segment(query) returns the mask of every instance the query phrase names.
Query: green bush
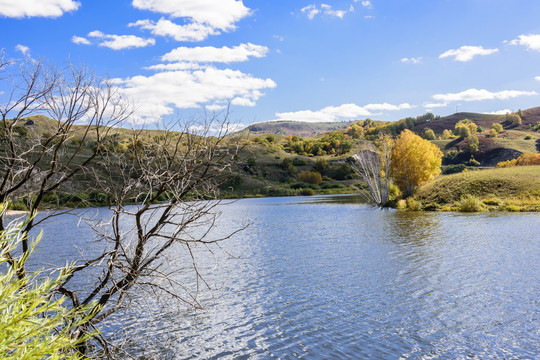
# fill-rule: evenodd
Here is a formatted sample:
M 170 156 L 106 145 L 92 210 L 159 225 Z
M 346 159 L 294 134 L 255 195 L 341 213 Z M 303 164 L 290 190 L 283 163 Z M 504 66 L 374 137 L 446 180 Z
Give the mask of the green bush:
M 302 158 L 296 157 L 292 160 L 292 164 L 296 166 L 300 166 L 307 165 L 307 160 Z
M 463 212 L 480 212 L 485 211 L 485 206 L 482 201 L 481 201 L 476 197 L 470 194 L 468 194 L 461 197 L 460 201 L 457 202 L 457 207 L 458 211 Z
M 470 166 L 480 166 L 481 164 L 481 163 L 472 157 L 471 157 L 467 164 Z
M 315 195 L 315 191 L 313 189 L 309 188 L 304 188 L 306 189 L 301 189 L 300 194 L 304 196 L 310 196 Z
M 320 185 L 320 188 L 323 189 L 335 189 L 344 188 L 347 187 L 342 184 L 330 182 L 328 182 Z
M 422 210 L 422 206 L 421 202 L 415 200 L 414 198 L 410 197 L 406 199 L 407 208 L 412 211 L 418 211 Z
M 453 174 L 462 172 L 468 169 L 466 165 L 464 164 L 451 164 L 444 168 L 442 172 L 443 175 Z
M 79 310 L 71 310 L 63 304 L 65 297 L 55 297 L 56 289 L 63 284 L 70 275 L 72 270 L 68 267 L 61 268 L 56 278 L 46 277 L 41 276 L 39 272 L 28 273 L 23 277 L 17 276 L 24 268 L 29 257 L 35 250 L 40 238 L 40 234 L 36 240 L 31 242 L 29 252 L 18 258 L 13 259 L 13 253 L 18 251 L 23 235 L 24 222 L 15 225 L 11 225 L 6 231 L 0 232 L 0 300 L 0 359 L 13 360 L 26 359 L 31 360 L 46 359 L 71 360 L 84 358 L 75 349 L 83 343 L 88 340 L 89 336 L 75 337 L 71 333 L 80 325 L 89 320 L 85 312 L 89 310 L 90 305 Z M 0 204 L 0 215 L 4 212 L 6 207 Z
M 88 201 L 98 204 L 106 204 L 110 203 L 111 199 L 111 195 L 97 191 L 91 191 L 88 196 Z
M 429 140 L 435 140 L 436 138 L 435 134 L 433 130 L 429 128 L 424 128 L 424 130 L 422 136 L 424 139 Z
M 503 126 L 499 123 L 494 123 L 493 125 L 492 123 L 491 129 L 495 130 L 497 133 L 497 134 L 502 132 L 503 130 Z
M 23 137 L 26 137 L 28 134 L 28 130 L 27 128 L 23 126 L 18 125 L 13 127 L 13 132 L 17 133 L 18 134 Z
M 306 188 L 317 189 L 321 188 L 317 185 L 304 182 L 299 182 L 291 184 L 290 183 L 290 188 L 293 189 L 304 189 Z
M 520 116 L 518 114 L 514 113 L 508 113 L 510 114 L 506 114 L 505 123 L 508 125 L 513 126 L 517 126 L 522 124 L 522 120 Z

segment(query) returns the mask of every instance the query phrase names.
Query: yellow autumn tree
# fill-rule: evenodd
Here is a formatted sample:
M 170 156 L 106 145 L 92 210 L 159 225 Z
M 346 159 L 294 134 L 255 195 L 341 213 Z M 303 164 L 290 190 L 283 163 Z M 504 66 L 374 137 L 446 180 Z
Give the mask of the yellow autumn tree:
M 412 195 L 416 187 L 427 183 L 440 173 L 440 168 L 443 154 L 437 146 L 408 130 L 404 130 L 395 141 L 392 153 L 391 171 L 394 181 L 403 193 L 405 197 Z

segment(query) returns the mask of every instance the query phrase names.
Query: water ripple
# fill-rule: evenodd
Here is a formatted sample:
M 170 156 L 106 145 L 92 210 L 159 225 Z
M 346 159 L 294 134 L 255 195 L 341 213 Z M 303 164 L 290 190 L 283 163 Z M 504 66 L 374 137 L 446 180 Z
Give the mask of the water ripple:
M 128 334 L 144 331 L 147 343 L 130 345 L 147 358 L 170 359 L 369 359 L 540 359 L 540 240 L 540 217 L 536 214 L 486 214 L 474 215 L 380 211 L 358 203 L 347 203 L 342 197 L 337 204 L 324 197 L 295 199 L 246 199 L 226 206 L 216 231 L 226 233 L 242 220 L 249 220 L 253 225 L 223 245 L 234 257 L 223 254 L 216 269 L 212 259 L 200 258 L 200 268 L 215 289 L 212 294 L 200 294 L 206 305 L 205 310 L 179 309 L 157 302 L 151 311 L 134 311 L 129 314 L 118 314 L 106 330 Z

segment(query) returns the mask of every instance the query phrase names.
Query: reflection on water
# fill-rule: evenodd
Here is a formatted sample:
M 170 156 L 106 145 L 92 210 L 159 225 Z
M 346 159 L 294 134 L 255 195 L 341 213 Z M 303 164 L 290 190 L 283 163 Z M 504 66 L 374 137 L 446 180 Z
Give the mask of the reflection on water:
M 199 264 L 215 291 L 202 294 L 205 310 L 194 310 L 163 301 L 158 302 L 142 291 L 135 301 L 149 302 L 151 313 L 139 310 L 118 315 L 105 331 L 119 331 L 131 335 L 144 330 L 148 343 L 131 344 L 143 355 L 158 358 L 284 358 L 326 359 L 331 358 L 447 359 L 461 358 L 482 359 L 539 359 L 540 291 L 540 216 L 536 214 L 487 214 L 421 213 L 374 209 L 349 196 L 299 198 L 270 198 L 241 200 L 223 207 L 223 215 L 214 231 L 225 233 L 237 227 L 239 221 L 250 221 L 253 225 L 224 244 L 224 251 L 217 255 L 218 267 L 210 256 L 200 253 Z M 69 230 L 43 245 L 69 259 L 67 243 L 91 247 L 90 232 L 76 227 L 72 218 L 59 217 L 58 221 Z M 186 255 L 180 252 L 170 257 L 176 265 L 183 264 Z M 186 271 L 178 278 L 190 282 L 187 264 Z M 75 232 L 80 237 L 76 241 L 69 235 Z

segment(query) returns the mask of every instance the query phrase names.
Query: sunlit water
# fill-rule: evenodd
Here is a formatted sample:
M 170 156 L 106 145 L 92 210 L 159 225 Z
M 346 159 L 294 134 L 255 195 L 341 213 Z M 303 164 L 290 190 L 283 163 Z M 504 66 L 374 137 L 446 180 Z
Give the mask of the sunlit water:
M 150 303 L 152 311 L 137 310 L 117 315 L 104 331 L 121 330 L 136 340 L 129 346 L 147 358 L 261 359 L 276 358 L 337 359 L 341 358 L 406 359 L 539 359 L 540 353 L 540 215 L 504 213 L 490 214 L 421 213 L 374 209 L 347 196 L 337 197 L 310 197 L 247 199 L 221 206 L 223 214 L 216 228 L 217 233 L 226 234 L 246 222 L 252 223 L 247 229 L 221 244 L 225 250 L 218 253 L 216 265 L 213 257 L 202 254 L 198 261 L 213 291 L 199 294 L 205 309 L 196 310 L 174 303 L 154 302 L 150 295 L 141 293 L 139 298 Z M 86 251 L 93 251 L 92 233 L 72 217 L 60 216 L 44 228 L 45 238 L 38 253 L 43 263 L 76 258 L 74 244 Z M 190 284 L 192 277 L 185 254 L 172 256 L 185 271 L 185 283 Z M 107 210 L 92 210 L 101 217 Z M 136 334 L 144 334 L 144 342 Z

